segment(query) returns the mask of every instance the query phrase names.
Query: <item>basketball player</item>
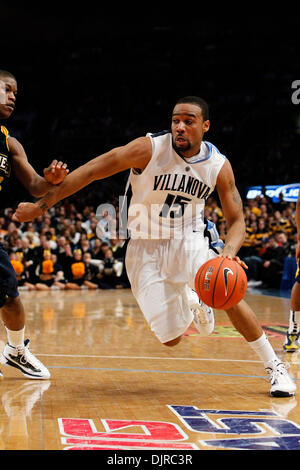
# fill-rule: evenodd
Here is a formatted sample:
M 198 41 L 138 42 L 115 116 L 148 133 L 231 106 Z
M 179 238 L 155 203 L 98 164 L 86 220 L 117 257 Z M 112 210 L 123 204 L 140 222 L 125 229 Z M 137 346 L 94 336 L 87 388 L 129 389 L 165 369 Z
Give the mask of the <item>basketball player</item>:
M 289 352 L 295 352 L 299 350 L 300 346 L 299 340 L 300 332 L 300 189 L 296 206 L 296 213 L 297 237 L 296 253 L 297 267 L 295 283 L 294 283 L 291 294 L 291 306 L 289 322 L 289 326 L 288 330 L 286 334 L 286 339 L 283 346 L 284 351 Z
M 0 358 L 0 362 L 19 369 L 29 379 L 48 379 L 50 374 L 46 367 L 29 351 L 29 338 L 24 341 L 25 327 L 25 312 L 17 288 L 17 279 L 12 265 L 2 244 L 0 244 L 0 301 L 1 315 L 6 331 L 8 341 Z M 34 197 L 40 197 L 48 192 L 52 185 L 58 184 L 64 179 L 68 172 L 64 163 L 54 160 L 50 166 L 44 170 L 44 177 L 39 176 L 29 163 L 22 145 L 14 138 L 10 136 L 6 127 L 0 126 L 0 208 L 5 209 L 13 200 L 18 189 L 14 187 L 14 195 L 7 187 L 11 171 Z M 9 72 L 0 70 L 0 119 L 4 120 L 10 117 L 15 107 L 17 91 L 17 83 L 15 77 Z
M 13 217 L 17 221 L 29 221 L 41 215 L 58 201 L 74 193 L 90 183 L 130 168 L 129 182 L 133 191 L 128 214 L 128 227 L 130 235 L 126 256 L 126 266 L 133 293 L 150 327 L 160 341 L 167 346 L 175 346 L 193 320 L 202 334 L 211 333 L 214 325 L 213 310 L 200 303 L 193 290 L 195 276 L 200 266 L 213 256 L 218 256 L 210 247 L 203 216 L 206 198 L 217 188 L 228 229 L 222 256 L 231 258 L 244 265 L 236 255 L 244 240 L 245 230 L 242 202 L 235 184 L 235 179 L 230 163 L 215 146 L 202 139 L 210 126 L 207 103 L 199 97 L 184 97 L 176 103 L 172 114 L 171 131 L 139 137 L 123 147 L 115 148 L 76 169 L 56 188 L 52 188 L 47 195 L 35 203 L 20 203 Z M 243 301 L 227 311 L 231 322 L 263 361 L 271 382 L 270 396 L 286 397 L 294 395 L 296 387 L 283 365 L 276 355 L 251 308 Z

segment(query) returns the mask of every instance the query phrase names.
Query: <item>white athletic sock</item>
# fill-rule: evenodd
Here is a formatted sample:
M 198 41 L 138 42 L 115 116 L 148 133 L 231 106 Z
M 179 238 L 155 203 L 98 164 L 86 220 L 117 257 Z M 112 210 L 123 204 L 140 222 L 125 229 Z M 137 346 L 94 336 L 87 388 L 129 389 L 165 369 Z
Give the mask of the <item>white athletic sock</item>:
M 261 337 L 256 340 L 252 342 L 247 342 L 250 346 L 257 354 L 264 363 L 265 364 L 271 361 L 278 359 L 273 348 L 270 343 L 265 333 L 263 333 Z
M 15 347 L 24 345 L 25 327 L 23 329 L 15 331 L 11 330 L 10 330 L 6 327 L 5 327 L 7 334 L 8 341 L 9 345 Z
M 289 326 L 288 333 L 298 333 L 300 329 L 300 311 L 296 311 L 290 310 Z

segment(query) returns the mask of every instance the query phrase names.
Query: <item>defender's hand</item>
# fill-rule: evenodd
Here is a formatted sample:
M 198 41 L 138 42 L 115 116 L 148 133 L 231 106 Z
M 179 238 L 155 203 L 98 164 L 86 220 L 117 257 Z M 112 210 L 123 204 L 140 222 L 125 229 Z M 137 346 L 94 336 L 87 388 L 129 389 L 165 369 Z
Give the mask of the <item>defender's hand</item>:
M 59 162 L 56 160 L 54 160 L 48 168 L 44 169 L 44 177 L 47 182 L 53 185 L 56 185 L 61 183 L 65 178 L 69 172 L 67 168 L 67 164 L 64 163 L 60 161 Z
M 26 203 L 20 203 L 12 217 L 12 220 L 18 222 L 26 222 L 31 221 L 43 214 L 42 209 L 36 204 L 32 203 L 28 203 L 24 202 Z

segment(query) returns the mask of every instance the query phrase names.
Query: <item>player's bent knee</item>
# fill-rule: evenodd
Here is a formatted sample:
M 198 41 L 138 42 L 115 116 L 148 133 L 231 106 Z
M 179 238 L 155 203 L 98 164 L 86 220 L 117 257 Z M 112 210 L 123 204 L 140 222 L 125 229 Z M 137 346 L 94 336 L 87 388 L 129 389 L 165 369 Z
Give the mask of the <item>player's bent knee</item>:
M 14 308 L 20 304 L 20 300 L 19 296 L 15 297 L 11 297 L 7 296 L 5 300 L 5 303 L 3 307 L 10 308 Z
M 169 346 L 170 347 L 175 346 L 180 342 L 181 338 L 181 336 L 180 336 L 176 338 L 167 342 L 163 343 L 165 346 Z

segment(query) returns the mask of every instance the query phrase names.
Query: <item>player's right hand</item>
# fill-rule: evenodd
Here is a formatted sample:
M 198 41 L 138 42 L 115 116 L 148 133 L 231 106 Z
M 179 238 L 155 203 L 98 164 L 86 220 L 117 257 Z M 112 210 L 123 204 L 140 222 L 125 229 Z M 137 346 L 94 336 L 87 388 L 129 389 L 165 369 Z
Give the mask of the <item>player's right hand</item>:
M 31 221 L 43 214 L 42 210 L 37 204 L 33 203 L 28 203 L 24 202 L 26 203 L 20 203 L 17 208 L 15 212 L 12 216 L 12 220 L 18 222 L 26 222 Z

